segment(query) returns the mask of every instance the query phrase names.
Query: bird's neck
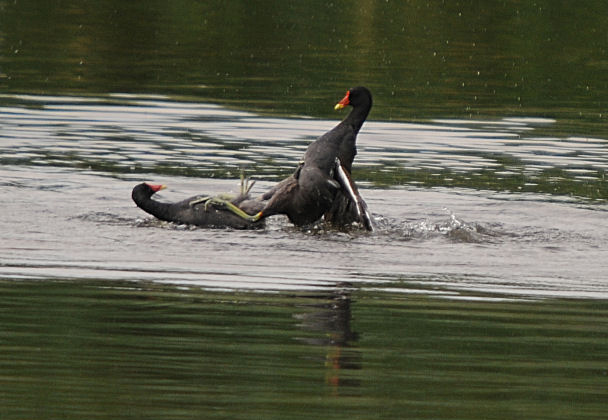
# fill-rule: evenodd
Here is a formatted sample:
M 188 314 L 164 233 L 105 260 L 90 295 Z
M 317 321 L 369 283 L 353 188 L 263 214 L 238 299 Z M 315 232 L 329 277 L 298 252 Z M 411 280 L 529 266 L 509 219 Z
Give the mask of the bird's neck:
M 148 213 L 153 215 L 161 219 L 166 219 L 164 218 L 170 217 L 172 210 L 172 205 L 169 203 L 163 203 L 155 200 L 151 198 L 151 195 L 144 193 L 137 194 L 133 194 L 133 199 L 140 208 Z
M 343 122 L 348 125 L 352 126 L 357 133 L 362 126 L 366 119 L 371 109 L 371 105 L 368 106 L 360 106 L 352 109 L 352 110 Z

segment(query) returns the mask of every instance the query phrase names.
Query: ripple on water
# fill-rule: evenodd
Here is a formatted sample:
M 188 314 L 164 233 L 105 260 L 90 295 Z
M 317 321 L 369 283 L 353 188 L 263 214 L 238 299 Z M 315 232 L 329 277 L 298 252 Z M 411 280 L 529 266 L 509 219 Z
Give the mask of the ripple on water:
M 209 177 L 225 176 L 247 168 L 266 179 L 276 179 L 291 171 L 310 141 L 333 126 L 336 122 L 303 118 L 270 118 L 215 105 L 173 101 L 159 97 L 113 95 L 103 98 L 89 98 L 23 95 L 1 95 L 0 99 L 11 105 L 0 108 L 0 138 L 11 139 L 0 146 L 3 163 L 9 163 L 98 168 L 118 172 L 145 171 Z M 573 135 L 563 138 L 538 135 L 538 131 L 555 124 L 556 120 L 540 118 L 508 118 L 496 120 L 436 120 L 427 124 L 372 121 L 367 122 L 359 137 L 358 176 L 385 185 L 408 183 L 423 185 L 455 185 L 477 188 L 533 191 L 601 198 L 607 194 L 603 178 L 608 159 L 604 149 L 608 140 Z M 561 177 L 557 186 L 553 185 L 556 176 Z
M 378 274 L 406 283 L 411 275 L 421 275 L 443 291 L 448 289 L 436 278 L 450 279 L 450 290 L 490 289 L 500 283 L 504 290 L 551 294 L 563 290 L 604 296 L 606 266 L 601 251 L 606 233 L 603 201 L 592 202 L 578 197 L 602 197 L 605 191 L 604 172 L 608 164 L 604 139 L 542 134 L 552 120 L 436 121 L 427 123 L 367 122 L 360 136 L 355 176 L 361 182 L 362 192 L 378 220 L 377 232 L 333 231 L 321 226 L 306 230 L 296 229 L 282 218 L 272 219 L 261 232 L 212 231 L 157 222 L 135 207 L 130 198 L 131 187 L 144 180 L 167 184 L 171 188 L 159 197 L 172 202 L 200 193 L 214 194 L 238 190 L 238 174 L 244 169 L 258 176 L 257 195 L 291 171 L 311 140 L 334 125 L 335 121 L 300 118 L 268 118 L 215 105 L 177 102 L 158 97 L 125 96 L 88 99 L 36 96 L 3 96 L 8 105 L 0 109 L 0 152 L 5 203 L 0 224 L 3 234 L 1 275 L 20 277 L 95 278 L 152 281 L 209 287 L 262 289 L 313 288 L 342 281 L 367 282 Z

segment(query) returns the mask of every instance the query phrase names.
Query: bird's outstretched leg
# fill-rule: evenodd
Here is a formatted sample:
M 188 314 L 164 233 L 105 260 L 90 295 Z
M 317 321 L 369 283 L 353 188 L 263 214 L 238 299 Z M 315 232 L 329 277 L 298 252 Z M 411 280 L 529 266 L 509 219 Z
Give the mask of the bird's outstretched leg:
M 260 220 L 262 214 L 250 215 L 245 212 L 237 206 L 232 203 L 230 199 L 225 196 L 218 196 L 214 197 L 208 196 L 203 196 L 190 201 L 188 205 L 193 206 L 203 203 L 205 207 L 205 211 L 207 211 L 209 205 L 217 206 L 222 207 L 230 211 L 236 215 L 248 221 L 253 222 Z
M 210 196 L 200 196 L 202 197 L 197 197 L 197 198 L 190 201 L 189 200 L 189 205 L 192 206 L 194 206 L 201 203 L 205 203 L 213 197 Z
M 250 215 L 245 212 L 237 206 L 233 204 L 230 200 L 226 200 L 219 197 L 213 197 L 207 201 L 206 205 L 210 204 L 222 207 L 230 211 L 243 219 L 252 222 L 256 222 L 262 217 L 257 215 Z

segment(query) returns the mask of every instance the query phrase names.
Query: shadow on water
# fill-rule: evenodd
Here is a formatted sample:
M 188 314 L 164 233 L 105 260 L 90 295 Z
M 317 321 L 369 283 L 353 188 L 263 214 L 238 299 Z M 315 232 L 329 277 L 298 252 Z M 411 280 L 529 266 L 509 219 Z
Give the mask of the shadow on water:
M 331 387 L 333 395 L 348 394 L 358 394 L 356 388 L 361 386 L 355 375 L 348 371 L 355 370 L 360 370 L 362 366 L 361 354 L 357 349 L 358 334 L 351 329 L 351 320 L 352 314 L 351 309 L 353 285 L 343 282 L 329 288 L 325 294 L 309 295 L 305 297 L 312 299 L 314 303 L 308 303 L 301 305 L 305 312 L 294 314 L 295 319 L 299 320 L 298 327 L 305 331 L 319 333 L 319 336 L 301 337 L 297 338 L 309 345 L 325 347 L 326 351 L 324 365 L 327 371 L 325 377 L 326 384 Z M 326 300 L 319 302 L 320 297 Z
M 72 281 L 37 282 L 0 282 L 0 324 L 3 330 L 0 393 L 2 419 L 35 418 L 39 419 L 126 418 L 140 417 L 157 418 L 203 417 L 208 418 L 400 418 L 404 413 L 417 418 L 469 418 L 511 418 L 520 413 L 536 418 L 600 418 L 606 409 L 607 345 L 605 338 L 607 308 L 604 302 L 580 300 L 518 301 L 483 299 L 476 300 L 432 299 L 411 294 L 386 292 L 340 283 L 317 292 L 257 294 L 213 291 L 138 282 Z

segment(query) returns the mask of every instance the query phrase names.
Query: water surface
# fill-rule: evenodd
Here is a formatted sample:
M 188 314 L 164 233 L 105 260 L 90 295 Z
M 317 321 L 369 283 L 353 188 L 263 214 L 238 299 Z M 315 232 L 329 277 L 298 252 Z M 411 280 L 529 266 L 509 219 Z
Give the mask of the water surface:
M 95 98 L 4 95 L 0 179 L 4 199 L 0 266 L 4 364 L 2 413 L 5 418 L 178 418 L 202 415 L 206 418 L 310 418 L 393 418 L 406 411 L 416 418 L 507 418 L 522 413 L 538 418 L 600 417 L 606 410 L 606 314 L 605 201 L 603 197 L 604 138 L 586 137 L 551 138 L 538 133 L 555 122 L 547 119 L 503 119 L 495 121 L 438 120 L 426 123 L 368 122 L 361 136 L 356 177 L 378 223 L 376 232 L 337 232 L 318 227 L 301 231 L 279 216 L 260 231 L 206 230 L 157 221 L 139 210 L 130 199 L 131 187 L 144 180 L 168 184 L 158 199 L 176 201 L 195 194 L 238 191 L 238 176 L 244 172 L 257 178 L 254 194 L 261 193 L 291 171 L 308 143 L 335 122 L 303 118 L 270 118 L 213 105 L 125 95 Z
M 608 264 L 606 256 L 607 80 L 605 2 L 366 2 L 232 2 L 0 1 L 0 238 L 0 419 L 234 418 L 426 418 L 430 419 L 601 418 L 606 416 Z M 256 180 L 254 194 L 261 194 L 292 171 L 309 143 L 345 116 L 332 107 L 354 85 L 367 85 L 374 94 L 374 107 L 359 137 L 354 175 L 378 223 L 375 233 L 327 230 L 323 225 L 301 230 L 276 216 L 260 231 L 206 230 L 156 221 L 137 208 L 129 198 L 132 187 L 143 180 L 169 185 L 157 198 L 173 202 L 195 194 L 237 192 L 241 173 Z
M 0 283 L 4 311 L 0 312 L 3 332 L 2 389 L 2 418 L 177 418 L 313 418 L 511 418 L 522 415 L 538 418 L 601 418 L 606 411 L 606 304 L 598 301 L 576 300 L 466 302 L 378 292 L 372 288 L 339 286 L 315 292 L 264 294 L 210 292 L 196 288 L 175 288 L 152 284 L 80 280 L 76 282 L 59 281 Z
M 379 225 L 376 234 L 304 231 L 290 227 L 284 219 L 277 218 L 262 232 L 245 232 L 194 230 L 154 221 L 130 202 L 130 189 L 143 180 L 168 184 L 169 190 L 158 195 L 161 200 L 175 201 L 200 193 L 238 192 L 238 175 L 251 174 L 258 181 L 253 194 L 265 192 L 275 180 L 290 173 L 309 142 L 334 123 L 325 120 L 267 118 L 204 104 L 176 103 L 160 99 L 114 98 L 108 103 L 62 97 L 6 97 L 35 107 L 4 107 L 3 135 L 11 140 L 2 145 L 4 190 L 6 197 L 4 257 L 6 274 L 27 277 L 71 277 L 187 281 L 206 286 L 256 289 L 303 288 L 326 282 L 411 280 L 447 287 L 526 294 L 605 297 L 603 246 L 605 203 L 595 198 L 603 193 L 602 168 L 606 162 L 601 150 L 606 141 L 600 138 L 551 139 L 535 137 L 536 127 L 553 123 L 549 120 L 505 120 L 480 123 L 445 120 L 426 124 L 369 122 L 361 135 L 357 171 L 366 197 Z M 566 196 L 560 191 L 569 188 L 574 190 Z M 439 182 L 451 186 L 430 188 Z M 571 195 L 588 191 L 589 197 Z

